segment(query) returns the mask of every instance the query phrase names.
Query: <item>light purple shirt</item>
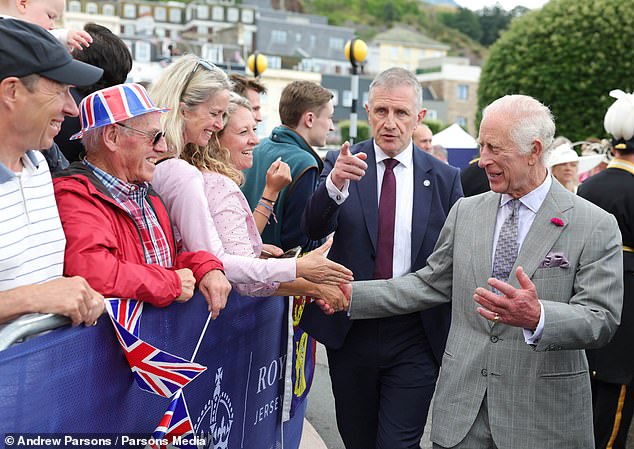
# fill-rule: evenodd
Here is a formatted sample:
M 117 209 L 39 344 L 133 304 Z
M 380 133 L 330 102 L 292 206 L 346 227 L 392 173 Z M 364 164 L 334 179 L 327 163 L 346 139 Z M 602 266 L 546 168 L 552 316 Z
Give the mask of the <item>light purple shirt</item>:
M 518 210 L 519 215 L 518 220 L 518 253 L 532 225 L 534 220 L 550 189 L 552 184 L 552 179 L 549 172 L 543 183 L 537 188 L 520 198 L 520 206 Z M 502 225 L 511 212 L 511 208 L 507 203 L 513 198 L 507 194 L 502 194 L 496 220 L 492 258 L 494 261 L 495 250 Z M 524 329 L 524 337 L 527 344 L 537 344 L 539 341 L 543 332 L 544 324 L 544 309 L 541 301 L 539 301 L 541 310 L 539 323 L 535 331 Z
M 191 251 L 205 250 L 212 253 L 223 262 L 226 276 L 233 286 L 240 294 L 250 296 L 270 296 L 277 288 L 280 282 L 294 281 L 296 277 L 296 260 L 292 258 L 286 259 L 258 259 L 263 245 L 247 201 L 236 183 L 224 175 L 213 172 L 202 172 L 185 161 L 178 159 L 169 159 L 158 164 L 151 184 L 165 203 L 184 250 Z

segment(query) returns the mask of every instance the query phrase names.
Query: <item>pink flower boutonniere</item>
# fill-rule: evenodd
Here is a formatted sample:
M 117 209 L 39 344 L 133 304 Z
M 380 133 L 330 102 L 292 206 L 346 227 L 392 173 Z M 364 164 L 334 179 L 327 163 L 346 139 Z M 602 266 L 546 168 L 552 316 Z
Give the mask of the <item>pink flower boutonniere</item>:
M 550 222 L 559 227 L 563 227 L 564 225 L 564 223 L 560 218 L 554 217 L 555 218 L 551 218 Z

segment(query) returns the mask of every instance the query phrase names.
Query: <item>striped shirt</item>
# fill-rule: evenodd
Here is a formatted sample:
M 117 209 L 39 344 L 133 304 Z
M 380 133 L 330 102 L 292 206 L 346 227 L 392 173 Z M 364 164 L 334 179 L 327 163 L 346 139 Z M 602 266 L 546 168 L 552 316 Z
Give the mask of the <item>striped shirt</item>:
M 22 157 L 23 171 L 16 174 L 0 163 L 0 291 L 33 284 L 42 283 L 62 276 L 64 259 L 65 239 L 55 200 L 50 172 L 43 156 L 39 151 L 29 151 Z
M 84 159 L 83 163 L 90 168 L 98 179 L 132 219 L 140 232 L 146 263 L 151 264 L 157 264 L 167 268 L 172 267 L 172 256 L 168 241 L 155 213 L 147 198 L 149 186 L 147 183 L 139 184 L 130 184 L 102 170 Z

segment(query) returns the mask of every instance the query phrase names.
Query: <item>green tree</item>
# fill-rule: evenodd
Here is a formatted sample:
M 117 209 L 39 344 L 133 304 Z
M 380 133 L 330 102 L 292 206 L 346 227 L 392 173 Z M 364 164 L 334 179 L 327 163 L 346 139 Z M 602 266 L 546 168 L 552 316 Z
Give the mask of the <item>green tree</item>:
M 499 37 L 502 31 L 508 28 L 509 25 L 513 16 L 513 12 L 508 12 L 497 5 L 493 7 L 487 7 L 479 11 L 478 10 L 479 23 L 481 30 L 481 37 L 478 39 L 481 44 L 487 47 L 494 43 Z
M 438 16 L 442 23 L 465 34 L 476 41 L 480 41 L 483 35 L 483 30 L 480 23 L 479 17 L 469 9 L 461 7 L 455 13 L 443 12 Z
M 533 11 L 513 21 L 510 27 L 491 48 L 488 59 L 482 70 L 478 93 L 478 101 L 480 109 L 497 98 L 506 94 L 526 94 L 535 97 L 551 108 L 557 124 L 557 135 L 564 135 L 573 141 L 582 139 L 589 135 L 604 136 L 603 119 L 606 109 L 614 101 L 608 95 L 610 90 L 618 88 L 631 93 L 634 87 L 634 61 L 630 47 L 634 41 L 634 8 L 631 0 L 551 0 L 540 10 Z
M 421 122 L 428 126 L 434 135 L 446 128 L 449 126 L 439 120 L 433 119 L 425 119 Z
M 370 129 L 368 122 L 362 120 L 357 122 L 357 136 L 354 143 L 357 143 L 369 139 L 371 134 Z M 343 120 L 339 122 L 339 126 L 341 133 L 341 141 L 344 142 L 349 140 L 350 122 L 349 120 Z

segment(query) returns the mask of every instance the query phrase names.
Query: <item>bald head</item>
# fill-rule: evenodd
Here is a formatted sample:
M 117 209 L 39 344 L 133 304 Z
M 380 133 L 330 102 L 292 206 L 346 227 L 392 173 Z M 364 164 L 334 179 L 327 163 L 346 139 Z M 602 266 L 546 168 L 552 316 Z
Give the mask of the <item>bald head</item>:
M 426 152 L 430 152 L 432 147 L 432 141 L 433 133 L 427 125 L 421 123 L 416 128 L 413 133 L 413 141 L 416 146 L 422 150 Z

